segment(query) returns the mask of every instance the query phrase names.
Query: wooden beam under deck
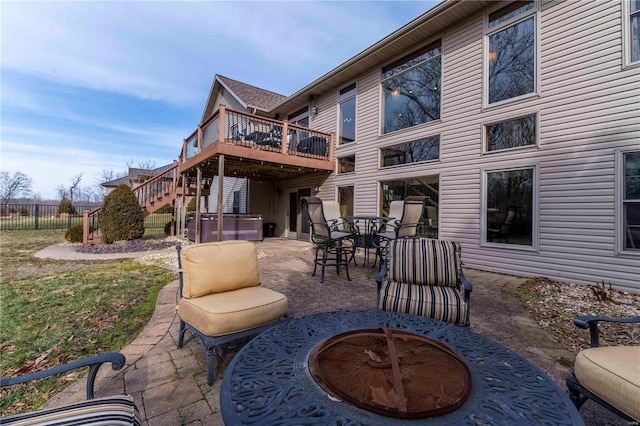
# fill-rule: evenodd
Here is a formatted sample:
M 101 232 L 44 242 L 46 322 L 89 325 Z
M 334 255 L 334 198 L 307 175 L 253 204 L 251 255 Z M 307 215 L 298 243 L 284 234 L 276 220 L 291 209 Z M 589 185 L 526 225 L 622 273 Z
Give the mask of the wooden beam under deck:
M 195 167 L 199 165 L 203 167 L 204 176 L 217 175 L 219 155 L 225 155 L 225 162 L 224 171 L 226 176 L 245 177 L 259 177 L 267 179 L 279 179 L 298 176 L 325 170 L 329 173 L 334 170 L 334 162 L 329 160 L 307 157 L 300 155 L 288 155 L 280 152 L 263 149 L 258 146 L 254 147 L 240 146 L 229 143 L 222 143 L 218 142 L 208 146 L 200 152 L 180 165 L 180 173 L 186 173 L 191 174 L 195 173 Z

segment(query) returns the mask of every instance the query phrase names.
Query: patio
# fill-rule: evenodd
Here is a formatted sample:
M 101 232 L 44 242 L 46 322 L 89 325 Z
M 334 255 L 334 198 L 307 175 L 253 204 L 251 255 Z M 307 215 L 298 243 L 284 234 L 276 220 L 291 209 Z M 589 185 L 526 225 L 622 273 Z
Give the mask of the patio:
M 177 349 L 178 321 L 175 308 L 178 280 L 166 285 L 159 295 L 155 313 L 148 325 L 136 340 L 121 351 L 127 358 L 127 366 L 117 373 L 105 367 L 100 373 L 96 385 L 96 397 L 124 393 L 133 395 L 143 420 L 152 425 L 224 425 L 219 407 L 219 393 L 223 373 L 210 388 L 206 383 L 206 371 L 203 352 L 198 342 L 188 334 L 184 349 Z M 286 294 L 289 299 L 290 311 L 295 317 L 332 310 L 375 308 L 375 281 L 373 277 L 367 278 L 365 267 L 350 267 L 351 282 L 347 281 L 345 273 L 337 276 L 334 270 L 327 270 L 324 284 L 319 283 L 319 277 L 310 276 L 314 252 L 309 243 L 271 238 L 257 244 L 263 283 L 267 287 Z M 475 270 L 465 270 L 466 277 L 474 284 L 471 308 L 471 329 L 495 340 L 531 361 L 565 389 L 564 381 L 573 362 L 573 356 L 541 329 L 524 309 L 516 294 L 516 289 L 525 279 Z M 84 382 L 80 381 L 50 400 L 46 406 L 56 406 L 84 399 Z M 591 403 L 587 403 L 581 410 L 586 424 L 602 424 L 608 413 Z M 230 362 L 239 346 L 231 344 L 223 353 L 225 367 Z M 616 417 L 609 417 L 605 420 L 616 423 Z M 362 265 L 362 253 L 357 262 Z

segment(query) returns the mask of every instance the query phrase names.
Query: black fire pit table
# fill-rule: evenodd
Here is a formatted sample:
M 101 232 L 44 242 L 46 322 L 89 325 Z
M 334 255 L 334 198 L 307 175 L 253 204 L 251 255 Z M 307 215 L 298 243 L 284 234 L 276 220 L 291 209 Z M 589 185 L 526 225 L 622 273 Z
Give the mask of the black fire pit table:
M 221 412 L 225 425 L 299 425 L 322 424 L 351 425 L 478 425 L 584 425 L 582 418 L 563 390 L 537 367 L 519 355 L 492 340 L 463 327 L 411 315 L 376 310 L 327 312 L 288 320 L 269 329 L 252 340 L 238 352 L 225 372 L 220 393 Z M 406 392 L 432 392 L 419 397 L 426 400 L 448 396 L 446 386 L 426 384 L 431 380 L 448 381 L 443 362 L 433 362 L 426 354 L 434 351 L 449 353 L 460 372 L 459 396 L 451 395 L 450 408 L 445 411 L 424 406 L 415 412 L 425 412 L 426 417 L 418 418 L 404 407 L 396 410 L 395 403 L 416 398 Z M 372 406 L 369 401 L 357 408 L 357 399 L 363 399 L 364 392 L 351 398 L 343 393 L 369 386 L 373 389 Z M 361 385 L 345 387 L 349 380 L 363 380 Z M 338 386 L 327 385 L 330 376 L 337 377 Z M 368 345 L 361 335 L 381 342 Z M 327 348 L 338 352 L 337 356 L 322 352 Z M 326 364 L 318 366 L 318 360 L 330 358 Z M 390 377 L 388 387 L 378 385 L 385 382 L 385 377 Z M 359 379 L 357 371 L 362 367 L 365 372 Z M 347 349 L 335 345 L 346 341 Z M 318 374 L 324 369 L 328 377 Z M 422 378 L 409 372 L 418 371 Z M 349 353 L 357 354 L 352 360 Z M 338 387 L 337 394 L 330 390 Z M 430 391 L 426 388 L 443 390 Z

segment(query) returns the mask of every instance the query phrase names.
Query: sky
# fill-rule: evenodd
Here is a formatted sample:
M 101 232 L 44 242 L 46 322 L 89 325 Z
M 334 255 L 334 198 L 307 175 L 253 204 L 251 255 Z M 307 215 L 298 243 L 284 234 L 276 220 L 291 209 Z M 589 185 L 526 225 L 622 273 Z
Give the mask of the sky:
M 69 185 L 74 177 L 82 173 L 81 187 L 94 186 L 102 170 L 125 171 L 128 163 L 164 165 L 177 159 L 184 139 L 194 131 L 201 118 L 213 79 L 217 74 L 284 95 L 292 94 L 435 6 L 440 1 L 262 1 L 258 2 L 238 1 L 0 1 L 0 171 L 11 173 L 22 172 L 33 180 L 32 193 L 42 199 L 58 199 L 56 187 Z

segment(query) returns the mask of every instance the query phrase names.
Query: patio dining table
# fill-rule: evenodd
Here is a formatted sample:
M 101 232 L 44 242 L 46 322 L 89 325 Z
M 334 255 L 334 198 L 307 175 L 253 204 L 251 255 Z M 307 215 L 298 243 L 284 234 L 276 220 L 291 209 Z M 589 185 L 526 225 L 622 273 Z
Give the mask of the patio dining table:
M 504 346 L 467 328 L 412 315 L 375 310 L 325 312 L 284 321 L 254 338 L 237 353 L 225 372 L 220 393 L 220 408 L 225 425 L 298 425 L 321 424 L 386 425 L 412 425 L 416 424 L 439 425 L 479 424 L 498 425 L 584 425 L 583 421 L 578 411 L 561 388 L 535 365 Z M 471 376 L 471 390 L 465 402 L 455 410 L 439 416 L 421 419 L 407 419 L 390 417 L 360 408 L 328 394 L 315 380 L 309 368 L 310 355 L 326 341 L 350 331 L 371 329 L 376 327 L 409 333 L 434 340 L 445 345 L 466 363 Z
M 358 231 L 355 241 L 356 247 L 361 247 L 364 251 L 364 260 L 367 273 L 367 277 L 369 277 L 370 268 L 369 261 L 370 250 L 379 248 L 376 242 L 375 232 L 378 227 L 395 218 L 393 217 L 370 215 L 351 215 L 347 216 L 342 216 L 341 219 L 354 223 L 355 227 Z

